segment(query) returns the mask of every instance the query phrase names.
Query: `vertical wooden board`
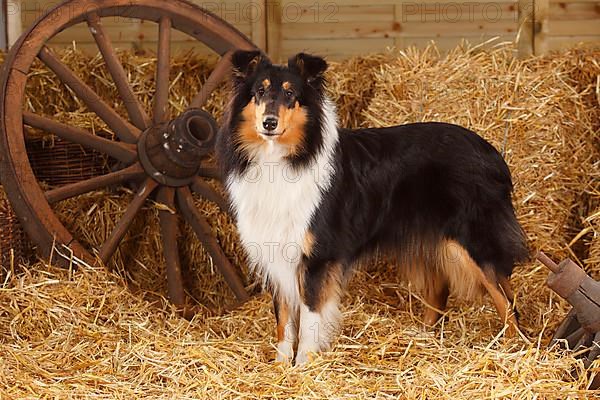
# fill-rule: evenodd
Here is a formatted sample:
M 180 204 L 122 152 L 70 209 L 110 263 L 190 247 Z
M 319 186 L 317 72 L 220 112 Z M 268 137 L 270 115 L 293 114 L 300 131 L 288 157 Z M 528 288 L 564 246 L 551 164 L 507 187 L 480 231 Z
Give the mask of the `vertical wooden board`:
M 266 52 L 267 40 L 267 23 L 268 19 L 266 14 L 267 0 L 252 0 L 248 3 L 250 4 L 251 13 L 250 18 L 251 34 L 250 38 L 255 45 Z
M 7 35 L 8 47 L 12 46 L 19 38 L 23 31 L 21 19 L 21 7 L 19 2 L 13 1 L 7 1 Z
M 274 62 L 280 62 L 283 55 L 281 54 L 282 42 L 281 30 L 282 20 L 282 5 L 281 0 L 267 1 L 267 38 L 266 49 L 269 56 Z
M 8 14 L 7 16 L 8 9 L 7 4 L 7 0 L 2 0 L 0 3 L 0 48 L 2 51 L 6 51 L 8 47 Z
M 547 52 L 547 38 L 549 34 L 550 27 L 549 22 L 549 0 L 534 0 L 535 11 L 534 16 L 535 20 L 534 25 L 534 53 L 538 55 L 543 54 Z
M 398 24 L 402 21 L 404 21 L 403 11 L 403 7 L 401 1 L 399 4 L 395 4 L 394 7 L 394 20 L 395 24 Z M 404 37 L 400 36 L 401 37 L 395 37 L 394 40 L 394 47 L 398 48 L 402 48 L 406 47 Z
M 518 5 L 518 23 L 517 44 L 519 57 L 526 57 L 534 53 L 534 23 L 535 13 L 534 15 L 535 0 L 519 0 Z

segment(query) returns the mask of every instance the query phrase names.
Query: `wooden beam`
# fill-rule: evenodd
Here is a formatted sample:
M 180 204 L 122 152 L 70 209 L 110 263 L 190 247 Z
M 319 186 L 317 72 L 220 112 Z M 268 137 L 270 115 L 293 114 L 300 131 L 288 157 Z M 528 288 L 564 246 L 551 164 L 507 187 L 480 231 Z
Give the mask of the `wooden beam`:
M 282 0 L 269 0 L 267 3 L 267 20 L 268 28 L 266 36 L 267 37 L 266 50 L 268 54 L 273 62 L 279 62 L 281 57 L 282 37 L 281 33 L 282 17 Z
M 267 20 L 268 22 L 267 13 L 267 0 L 251 0 L 250 8 L 251 6 L 251 40 L 256 46 L 265 51 L 267 46 Z
M 550 11 L 549 0 L 534 0 L 534 25 L 533 50 L 536 55 L 540 55 L 547 52 L 547 39 L 549 35 L 549 9 Z
M 518 56 L 524 58 L 533 54 L 534 50 L 534 44 L 533 40 L 534 32 L 534 20 L 535 16 L 534 14 L 535 0 L 519 0 L 518 7 L 518 34 L 517 38 Z

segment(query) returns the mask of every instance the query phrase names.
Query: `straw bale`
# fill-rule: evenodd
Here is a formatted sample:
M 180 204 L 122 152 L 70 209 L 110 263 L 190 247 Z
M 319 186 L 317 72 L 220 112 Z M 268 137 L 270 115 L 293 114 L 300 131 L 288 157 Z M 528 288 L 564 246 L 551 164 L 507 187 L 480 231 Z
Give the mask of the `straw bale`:
M 166 275 L 159 224 L 158 215 L 161 205 L 151 202 L 145 206 L 135 220 L 109 265 L 142 290 L 162 295 L 166 295 Z M 63 223 L 83 245 L 97 250 L 108 237 L 125 211 L 133 196 L 133 192 L 127 188 L 111 191 L 97 191 L 59 203 L 54 208 Z M 178 240 L 188 294 L 197 302 L 219 313 L 233 304 L 235 300 L 227 285 L 189 226 L 181 221 Z M 202 199 L 196 198 L 196 206 L 206 218 L 225 253 L 234 265 L 241 266 L 246 274 L 244 257 L 232 219 L 215 205 Z
M 515 204 L 518 216 L 529 239 L 532 251 L 543 249 L 558 257 L 567 255 L 568 231 L 567 224 L 581 189 L 581 181 L 593 160 L 586 142 L 593 133 L 591 122 L 591 110 L 584 105 L 582 94 L 565 80 L 565 72 L 548 64 L 538 63 L 536 59 L 520 61 L 511 56 L 511 49 L 504 46 L 485 52 L 472 48 L 459 46 L 442 57 L 432 45 L 422 52 L 412 49 L 398 52 L 394 61 L 385 64 L 375 76 L 376 93 L 364 115 L 367 123 L 377 126 L 423 121 L 443 121 L 466 126 L 484 137 L 503 153 L 511 169 L 515 186 Z
M 4 279 L 9 271 L 13 273 L 18 269 L 18 265 L 31 257 L 31 247 L 23 229 L 17 217 L 10 204 L 3 187 L 0 185 L 0 280 Z
M 450 313 L 444 326 L 435 331 L 423 329 L 413 313 L 419 311 L 419 305 L 406 288 L 391 284 L 381 271 L 358 272 L 344 308 L 345 326 L 333 350 L 306 367 L 292 368 L 274 364 L 273 317 L 268 296 L 259 296 L 229 314 L 213 317 L 200 315 L 190 322 L 178 317 L 163 303 L 152 305 L 126 289 L 119 277 L 107 275 L 103 269 L 85 267 L 75 271 L 64 271 L 39 263 L 0 287 L 0 396 L 4 398 L 249 398 L 348 398 L 459 399 L 488 398 L 538 399 L 583 399 L 588 381 L 583 373 L 580 378 L 572 377 L 571 371 L 581 371 L 581 362 L 558 350 L 548 350 L 534 338 L 531 344 L 494 337 L 498 324 L 491 306 L 465 306 Z
M 600 281 L 600 206 L 585 220 L 588 224 L 591 236 L 588 242 L 589 248 L 588 258 L 586 260 L 586 269 L 595 279 Z
M 136 220 L 110 264 L 135 284 L 145 290 L 165 294 L 166 282 L 158 222 L 158 207 L 146 207 Z M 58 204 L 55 208 L 65 226 L 73 232 L 80 242 L 92 249 L 98 249 L 113 229 L 131 200 L 132 193 L 130 188 L 126 190 L 93 192 Z M 104 122 L 87 108 L 57 77 L 40 62 L 35 62 L 31 69 L 26 90 L 26 106 L 29 110 L 68 124 L 86 129 L 93 133 L 114 136 Z M 189 294 L 199 302 L 219 311 L 233 302 L 233 296 L 190 228 L 182 223 L 180 240 L 182 260 L 185 267 Z M 170 113 L 174 116 L 185 110 L 210 73 L 216 60 L 189 51 L 172 56 L 170 76 Z M 126 110 L 100 54 L 95 56 L 79 51 L 75 47 L 58 52 L 57 56 L 87 84 L 122 115 L 127 115 Z M 152 54 L 135 54 L 126 50 L 118 53 L 133 90 L 147 110 L 151 110 L 155 87 L 156 57 Z M 198 206 L 207 217 L 226 253 L 236 265 L 244 265 L 243 257 L 231 219 L 215 205 L 198 199 Z M 225 82 L 214 91 L 204 108 L 218 120 L 222 117 L 227 95 L 228 86 Z M 48 148 L 53 149 L 55 137 L 45 132 L 30 129 L 29 134 L 34 137 L 42 136 Z M 52 183 L 52 174 L 61 174 L 58 170 L 51 169 L 45 183 Z
M 44 115 L 51 116 L 61 122 L 72 123 L 95 132 L 99 130 L 110 131 L 102 120 L 88 110 L 85 104 L 46 67 L 39 61 L 35 61 L 31 68 L 26 88 L 26 105 L 29 110 Z M 170 85 L 169 111 L 171 115 L 176 115 L 184 111 L 209 75 L 216 60 L 190 51 L 173 56 L 170 71 Z M 59 59 L 71 69 L 89 86 L 122 115 L 128 114 L 100 54 L 93 56 L 73 48 L 68 48 L 57 53 Z M 138 54 L 127 51 L 118 51 L 119 58 L 125 70 L 134 93 L 148 111 L 152 109 L 155 88 L 156 56 L 151 54 Z M 226 99 L 227 84 L 223 83 L 215 90 L 204 108 L 213 114 L 217 119 L 221 117 Z
M 167 294 L 157 218 L 159 206 L 148 202 L 112 262 L 116 272 L 108 275 L 104 268 L 84 266 L 75 271 L 60 270 L 44 263 L 26 267 L 21 275 L 10 274 L 0 286 L 0 398 L 260 398 L 445 398 L 461 399 L 486 398 L 547 399 L 586 398 L 588 379 L 581 362 L 557 349 L 545 349 L 549 338 L 569 307 L 544 286 L 545 268 L 532 262 L 517 270 L 514 280 L 523 331 L 529 342 L 496 336 L 502 326 L 489 299 L 470 304 L 452 297 L 446 319 L 434 329 L 425 329 L 419 320 L 424 306 L 409 284 L 398 282 L 392 268 L 382 260 L 375 260 L 357 271 L 344 302 L 344 327 L 332 350 L 304 368 L 290 368 L 274 364 L 274 320 L 269 295 L 259 295 L 240 308 L 225 314 L 199 313 L 190 323 L 177 316 L 166 301 L 145 301 Z M 358 58 L 332 66 L 329 79 L 343 121 L 351 126 L 375 125 L 435 119 L 459 123 L 476 130 L 504 152 L 515 177 L 517 210 L 534 248 L 543 247 L 557 256 L 565 254 L 570 210 L 577 206 L 578 196 L 589 184 L 581 170 L 592 165 L 588 138 L 593 135 L 586 89 L 573 82 L 589 79 L 566 68 L 553 71 L 550 63 L 537 58 L 523 61 L 513 60 L 510 48 L 481 52 L 462 46 L 442 57 L 434 47 Z M 134 187 L 93 192 L 55 205 L 59 217 L 81 242 L 96 248 L 105 240 L 126 208 Z M 180 247 L 190 295 L 217 312 L 232 302 L 232 295 L 189 228 L 181 223 Z M 38 65 L 31 73 L 38 82 L 29 86 L 28 108 L 95 131 L 107 128 L 45 69 Z M 174 57 L 172 66 L 171 109 L 174 114 L 186 106 L 210 71 L 211 62 L 189 53 Z M 100 59 L 69 50 L 59 56 L 124 115 L 126 115 Z M 206 215 L 220 243 L 236 265 L 245 265 L 232 219 L 214 206 L 197 198 L 198 209 Z M 154 56 L 119 53 L 142 102 L 150 107 L 154 88 Z M 227 98 L 225 85 L 209 101 L 208 110 L 220 116 Z M 135 294 L 127 289 L 130 280 L 143 290 Z M 600 263 L 589 262 L 592 273 L 600 273 Z M 550 58 L 560 64 L 566 53 Z
M 341 126 L 352 128 L 356 128 L 362 125 L 364 121 L 362 113 L 368 106 L 375 93 L 375 87 L 373 84 L 374 75 L 380 69 L 381 65 L 392 59 L 391 55 L 387 53 L 377 53 L 375 54 L 360 56 L 356 56 L 340 62 L 330 62 L 329 68 L 327 73 L 328 89 L 329 96 L 337 104 L 338 120 Z

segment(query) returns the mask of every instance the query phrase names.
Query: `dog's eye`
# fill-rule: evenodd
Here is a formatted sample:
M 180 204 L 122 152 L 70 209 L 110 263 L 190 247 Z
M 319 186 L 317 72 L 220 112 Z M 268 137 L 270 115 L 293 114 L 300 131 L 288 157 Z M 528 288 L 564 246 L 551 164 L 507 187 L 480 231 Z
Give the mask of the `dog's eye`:
M 288 99 L 293 97 L 294 95 L 294 93 L 292 91 L 288 90 L 286 92 L 285 90 L 285 95 Z
M 261 89 L 260 87 L 257 91 L 257 93 L 259 96 L 263 96 L 265 93 L 265 89 L 261 87 Z

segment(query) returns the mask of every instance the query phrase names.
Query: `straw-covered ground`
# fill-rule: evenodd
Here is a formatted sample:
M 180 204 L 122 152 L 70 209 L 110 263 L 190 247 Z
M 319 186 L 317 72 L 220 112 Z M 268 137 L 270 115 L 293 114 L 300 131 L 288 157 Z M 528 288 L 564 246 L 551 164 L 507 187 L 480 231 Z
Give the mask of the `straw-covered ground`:
M 557 348 L 547 349 L 550 337 L 569 307 L 545 286 L 546 268 L 533 261 L 517 268 L 513 279 L 523 332 L 522 338 L 507 339 L 490 301 L 485 298 L 472 303 L 452 297 L 446 318 L 431 330 L 421 324 L 422 303 L 409 284 L 397 281 L 392 267 L 379 259 L 365 264 L 357 271 L 344 300 L 344 327 L 333 349 L 305 367 L 292 367 L 274 364 L 274 319 L 268 294 L 260 294 L 232 312 L 220 313 L 233 297 L 188 227 L 182 234 L 189 294 L 215 312 L 199 313 L 191 322 L 179 317 L 164 300 L 148 301 L 166 294 L 157 221 L 158 204 L 149 204 L 114 260 L 118 272 L 110 275 L 101 267 L 84 266 L 73 272 L 40 262 L 20 267 L 0 284 L 0 398 L 79 398 L 85 396 L 111 398 L 344 398 L 469 399 L 492 398 L 539 399 L 593 398 L 587 390 L 592 375 L 600 373 L 598 360 L 586 375 L 581 360 Z M 544 57 L 516 60 L 510 47 L 501 46 L 484 51 L 463 45 L 444 55 L 431 46 L 424 50 L 411 49 L 357 58 L 332 65 L 329 77 L 331 94 L 339 106 L 341 123 L 350 126 L 375 126 L 416 121 L 435 120 L 459 123 L 477 131 L 504 153 L 513 173 L 515 185 L 514 201 L 533 253 L 541 248 L 557 259 L 569 255 L 584 263 L 587 271 L 600 279 L 600 204 L 598 146 L 600 138 L 600 49 L 578 48 Z M 97 247 L 108 235 L 131 195 L 126 189 L 113 189 L 85 195 L 59 204 L 56 210 L 82 243 Z M 96 131 L 106 128 L 41 66 L 32 68 L 27 108 Z M 183 110 L 208 74 L 211 64 L 190 53 L 174 58 L 171 91 L 172 112 Z M 122 112 L 123 108 L 101 60 L 70 51 L 61 55 L 65 62 Z M 198 206 L 210 219 L 214 232 L 235 264 L 244 263 L 232 220 L 215 206 L 198 199 Z M 123 53 L 121 57 L 137 92 L 148 105 L 153 95 L 155 58 Z M 220 117 L 226 101 L 227 87 L 223 87 L 211 98 L 208 109 Z M 133 293 L 125 287 L 131 280 L 144 291 Z

